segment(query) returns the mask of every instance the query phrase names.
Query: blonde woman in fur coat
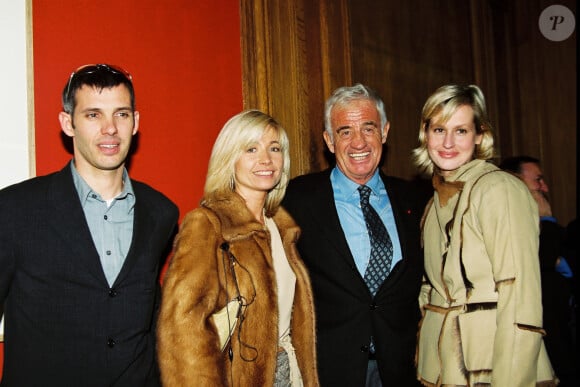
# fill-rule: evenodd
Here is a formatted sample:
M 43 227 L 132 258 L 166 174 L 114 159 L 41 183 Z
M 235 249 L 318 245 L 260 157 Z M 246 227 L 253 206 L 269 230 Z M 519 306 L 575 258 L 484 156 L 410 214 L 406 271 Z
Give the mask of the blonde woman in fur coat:
M 414 151 L 416 165 L 433 175 L 434 197 L 427 206 L 423 223 L 423 232 L 425 277 L 419 300 L 423 315 L 419 330 L 417 360 L 418 379 L 426 386 L 491 386 L 498 387 L 549 386 L 557 383 L 543 344 L 542 311 L 538 249 L 538 209 L 526 186 L 518 179 L 487 162 L 493 155 L 493 138 L 486 112 L 484 96 L 477 86 L 445 85 L 430 96 L 423 109 L 419 140 L 421 146 Z
M 158 354 L 163 386 L 317 386 L 313 298 L 308 275 L 295 247 L 300 229 L 280 205 L 289 177 L 289 142 L 284 130 L 271 116 L 251 109 L 229 119 L 218 136 L 211 155 L 201 207 L 186 214 L 176 239 L 172 259 L 163 285 L 162 302 L 158 327 Z M 234 330 L 225 348 L 221 350 L 217 329 L 212 316 L 234 298 L 239 298 L 243 304 Z M 236 319 L 233 311 L 229 320 Z

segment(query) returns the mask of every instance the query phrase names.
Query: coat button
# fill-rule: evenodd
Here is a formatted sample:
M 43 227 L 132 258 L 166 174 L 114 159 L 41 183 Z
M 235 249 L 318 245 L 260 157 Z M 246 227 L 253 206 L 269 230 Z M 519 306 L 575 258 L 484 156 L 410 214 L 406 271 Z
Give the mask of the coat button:
M 116 342 L 112 339 L 108 339 L 107 344 L 107 345 L 109 348 L 113 348 L 115 346 Z
M 376 303 L 371 303 L 369 307 L 371 311 L 377 309 L 377 307 Z
M 117 296 L 117 293 L 115 289 L 114 288 L 110 288 L 112 289 L 109 289 L 109 295 L 110 297 L 114 297 Z
M 369 351 L 369 347 L 368 345 L 364 345 L 360 347 L 360 351 L 364 353 L 368 353 Z

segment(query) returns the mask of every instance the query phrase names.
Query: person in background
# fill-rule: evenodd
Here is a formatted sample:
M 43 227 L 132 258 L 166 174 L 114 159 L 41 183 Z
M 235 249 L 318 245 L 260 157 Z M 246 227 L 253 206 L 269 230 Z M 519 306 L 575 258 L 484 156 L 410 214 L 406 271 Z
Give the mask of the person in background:
M 574 350 L 572 319 L 575 300 L 572 296 L 572 286 L 573 272 L 565 256 L 564 248 L 565 228 L 559 225 L 552 213 L 548 197 L 549 188 L 545 181 L 539 160 L 530 156 L 522 155 L 503 159 L 499 167 L 513 174 L 524 182 L 537 203 L 540 217 L 539 255 L 541 272 L 543 315 L 544 327 L 547 333 L 544 339 L 547 351 L 554 368 L 561 382 L 560 387 L 573 386 L 576 382 L 575 373 Z
M 557 223 L 557 219 L 553 216 L 550 203 L 548 198 L 549 188 L 544 178 L 539 159 L 523 155 L 505 158 L 498 167 L 515 175 L 523 181 L 530 191 L 537 204 L 540 217 L 541 226 L 540 237 L 540 251 L 541 265 L 554 269 L 566 278 L 573 278 L 573 273 L 571 267 L 565 257 L 561 256 L 565 229 Z
M 566 227 L 564 242 L 564 256 L 568 257 L 571 266 L 571 270 L 575 273 L 577 273 L 578 255 L 578 235 L 580 235 L 578 227 L 578 221 L 575 217 Z M 571 326 L 572 340 L 575 350 L 575 359 L 573 364 L 579 364 L 580 360 L 580 351 L 578 351 L 577 342 L 577 332 L 576 328 L 578 319 L 578 281 L 577 276 L 572 278 L 572 284 L 574 301 L 572 304 L 572 317 Z
M 216 139 L 210 158 L 206 183 L 200 207 L 186 214 L 175 242 L 174 253 L 164 281 L 158 333 L 158 352 L 163 386 L 318 386 L 314 338 L 315 330 L 312 292 L 309 277 L 295 246 L 300 231 L 292 219 L 279 205 L 284 195 L 289 177 L 289 141 L 285 131 L 273 118 L 259 111 L 249 110 L 237 114 L 227 122 Z M 239 317 L 230 338 L 223 350 L 214 317 L 232 298 L 242 302 L 240 316 L 231 313 L 230 320 Z
M 160 265 L 168 254 L 177 225 L 178 209 L 167 197 L 145 184 L 129 178 L 125 165 L 133 137 L 139 128 L 139 112 L 135 110 L 135 98 L 131 74 L 120 68 L 106 63 L 80 67 L 70 75 L 62 94 L 63 111 L 58 115 L 62 131 L 72 139 L 74 157 L 61 171 L 28 180 L 0 190 L 0 306 L 5 318 L 5 353 L 2 386 L 127 386 L 160 386 L 155 354 L 155 325 L 160 295 L 159 280 Z
M 424 385 L 479 386 L 512 386 L 555 385 L 557 381 L 544 347 L 539 266 L 537 258 L 538 244 L 538 207 L 523 182 L 488 162 L 493 156 L 493 134 L 486 110 L 484 95 L 477 86 L 449 84 L 438 88 L 427 100 L 422 110 L 418 147 L 413 152 L 415 163 L 421 172 L 431 175 L 435 194 L 426 208 L 422 224 L 422 240 L 424 247 L 425 276 L 419 299 L 423 315 L 418 334 L 417 361 L 417 375 Z
M 324 141 L 336 158 L 336 166 L 325 171 L 297 177 L 290 182 L 283 204 L 297 222 L 303 232 L 297 245 L 312 278 L 317 320 L 318 367 L 321 386 L 417 386 L 413 364 L 417 324 L 420 316 L 417 298 L 420 288 L 422 269 L 422 256 L 419 240 L 419 221 L 425 202 L 411 184 L 397 178 L 385 176 L 379 169 L 383 146 L 387 139 L 389 128 L 383 101 L 375 91 L 362 84 L 337 88 L 326 101 Z

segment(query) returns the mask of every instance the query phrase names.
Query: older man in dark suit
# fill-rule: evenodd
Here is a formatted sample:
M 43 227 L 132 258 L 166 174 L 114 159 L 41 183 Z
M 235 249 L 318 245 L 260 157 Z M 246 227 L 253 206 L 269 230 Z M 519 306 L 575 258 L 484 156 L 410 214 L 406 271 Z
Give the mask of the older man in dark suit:
M 5 318 L 5 356 L 2 386 L 160 386 L 155 356 L 155 325 L 159 299 L 158 275 L 161 263 L 169 249 L 178 218 L 178 210 L 170 200 L 147 185 L 130 179 L 124 166 L 132 139 L 139 127 L 139 113 L 135 111 L 134 92 L 131 76 L 120 68 L 103 64 L 83 66 L 72 73 L 63 91 L 63 111 L 59 116 L 62 131 L 73 140 L 74 158 L 61 171 L 28 180 L 0 191 L 0 306 Z
M 317 323 L 318 370 L 322 386 L 417 386 L 414 368 L 414 356 L 417 326 L 420 316 L 417 300 L 420 287 L 423 266 L 419 238 L 419 221 L 425 201 L 420 199 L 419 192 L 401 180 L 383 175 L 378 169 L 389 128 L 382 99 L 368 87 L 359 85 L 338 88 L 326 102 L 324 139 L 329 149 L 336 156 L 336 167 L 326 171 L 298 177 L 290 182 L 283 204 L 303 230 L 297 247 L 310 271 L 314 293 Z

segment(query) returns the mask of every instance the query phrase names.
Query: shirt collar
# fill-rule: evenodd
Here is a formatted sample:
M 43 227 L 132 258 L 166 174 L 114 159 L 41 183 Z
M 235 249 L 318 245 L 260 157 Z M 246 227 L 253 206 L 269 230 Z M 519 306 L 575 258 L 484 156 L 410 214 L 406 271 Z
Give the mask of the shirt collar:
M 103 201 L 100 195 L 91 188 L 82 177 L 77 170 L 74 164 L 74 160 L 71 160 L 70 165 L 73 178 L 73 181 L 81 202 L 83 208 L 89 196 L 94 194 L 99 200 Z M 123 191 L 114 199 L 123 199 L 130 195 L 134 197 L 134 192 L 126 168 L 123 168 Z
M 356 195 L 357 201 L 360 196 L 358 188 L 361 184 L 356 183 L 347 177 L 338 167 L 334 167 L 331 176 L 334 185 L 345 198 L 352 197 Z M 382 180 L 380 179 L 379 172 L 378 168 L 377 168 L 369 181 L 365 185 L 371 189 L 373 195 L 379 196 L 382 186 Z

